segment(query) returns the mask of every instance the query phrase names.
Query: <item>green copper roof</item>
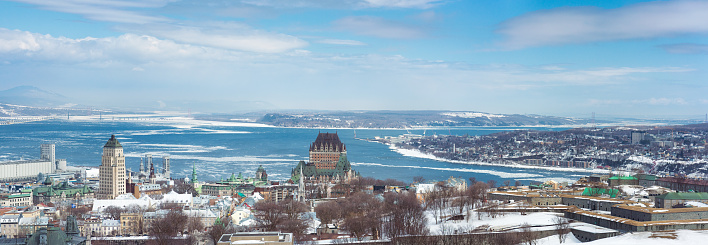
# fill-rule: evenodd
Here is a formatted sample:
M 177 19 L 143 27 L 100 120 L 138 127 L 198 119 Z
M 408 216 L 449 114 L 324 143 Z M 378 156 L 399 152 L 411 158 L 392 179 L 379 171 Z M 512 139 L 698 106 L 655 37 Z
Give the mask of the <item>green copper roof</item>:
M 615 198 L 619 192 L 619 190 L 617 189 L 594 188 L 586 187 L 581 195 L 584 196 L 599 196 L 604 194 L 608 194 L 610 197 Z
M 122 148 L 121 144 L 119 143 L 115 137 L 115 135 L 111 135 L 111 137 L 104 146 L 105 147 L 118 148 Z
M 333 177 L 337 176 L 342 177 L 349 171 L 351 170 L 351 166 L 345 154 L 341 154 L 338 162 L 334 169 L 317 169 L 314 164 L 307 164 L 303 161 L 300 161 L 291 174 L 291 178 L 294 182 L 298 182 L 300 177 L 300 168 L 302 168 L 302 172 L 304 176 L 310 177 L 315 176 L 326 176 Z
M 637 178 L 632 176 L 613 176 L 608 179 L 612 180 L 637 180 Z
M 661 198 L 667 200 L 708 200 L 708 193 L 706 192 L 683 192 L 677 193 L 671 192 L 673 193 L 668 193 L 655 197 L 657 198 Z
M 192 178 L 190 180 L 191 183 L 196 183 L 198 182 L 197 175 L 195 167 L 195 164 L 193 164 Z

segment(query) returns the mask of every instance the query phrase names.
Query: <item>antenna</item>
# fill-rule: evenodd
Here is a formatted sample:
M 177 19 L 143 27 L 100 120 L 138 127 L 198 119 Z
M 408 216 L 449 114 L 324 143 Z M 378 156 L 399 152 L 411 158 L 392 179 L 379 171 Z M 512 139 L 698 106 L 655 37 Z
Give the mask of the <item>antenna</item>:
M 594 130 L 596 127 L 595 116 L 595 112 L 592 112 L 592 126 Z

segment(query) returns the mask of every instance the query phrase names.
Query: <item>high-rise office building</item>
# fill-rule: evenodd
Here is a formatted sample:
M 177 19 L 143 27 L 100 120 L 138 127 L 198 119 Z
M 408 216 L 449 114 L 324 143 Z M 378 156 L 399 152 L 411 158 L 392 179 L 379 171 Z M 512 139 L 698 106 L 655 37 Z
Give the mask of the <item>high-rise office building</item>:
M 55 145 L 53 144 L 41 144 L 40 149 L 40 158 L 41 160 L 45 160 L 50 162 L 52 166 L 52 170 L 51 168 L 52 173 L 56 172 L 56 168 L 55 149 Z
M 104 146 L 103 150 L 102 163 L 99 169 L 99 177 L 100 179 L 99 184 L 98 199 L 113 199 L 117 196 L 126 193 L 126 178 L 125 157 L 123 153 L 123 148 L 113 134 Z
M 167 179 L 170 179 L 170 157 L 168 156 L 163 156 L 163 177 Z

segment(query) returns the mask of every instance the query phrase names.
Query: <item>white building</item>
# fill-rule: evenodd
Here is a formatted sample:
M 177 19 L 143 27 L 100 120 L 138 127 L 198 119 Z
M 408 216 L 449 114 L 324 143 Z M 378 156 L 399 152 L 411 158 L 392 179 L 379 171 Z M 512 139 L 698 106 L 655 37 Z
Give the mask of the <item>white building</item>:
M 14 161 L 4 162 L 0 163 L 0 182 L 6 182 L 24 180 L 32 180 L 36 179 L 39 173 L 52 173 L 53 168 L 54 164 L 46 160 L 25 160 L 21 161 Z

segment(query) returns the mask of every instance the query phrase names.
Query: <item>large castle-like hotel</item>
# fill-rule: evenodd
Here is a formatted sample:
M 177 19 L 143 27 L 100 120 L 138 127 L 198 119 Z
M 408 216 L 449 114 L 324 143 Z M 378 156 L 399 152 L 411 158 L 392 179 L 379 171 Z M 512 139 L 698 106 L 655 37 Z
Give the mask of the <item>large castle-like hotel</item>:
M 294 182 L 299 182 L 302 173 L 305 181 L 339 181 L 348 182 L 359 175 L 352 169 L 347 157 L 346 145 L 342 143 L 336 133 L 319 133 L 315 141 L 310 145 L 309 152 L 309 162 L 301 161 L 298 164 L 292 171 L 291 178 Z

